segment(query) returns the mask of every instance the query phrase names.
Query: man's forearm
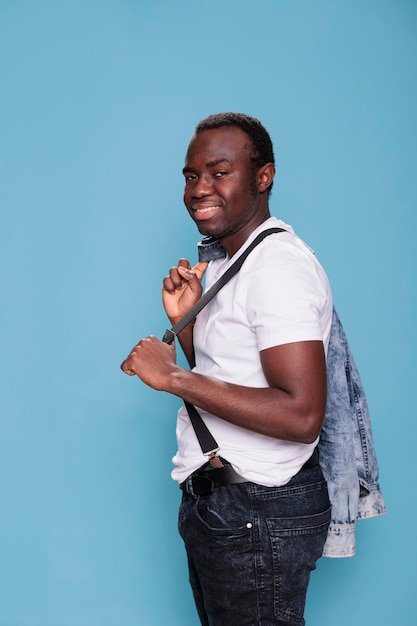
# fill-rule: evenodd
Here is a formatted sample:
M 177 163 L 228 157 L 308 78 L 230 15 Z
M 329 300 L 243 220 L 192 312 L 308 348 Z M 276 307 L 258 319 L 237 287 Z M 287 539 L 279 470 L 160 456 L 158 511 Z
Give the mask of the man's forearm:
M 230 383 L 184 369 L 176 364 L 175 343 L 168 345 L 154 336 L 150 336 L 138 342 L 121 366 L 122 370 L 131 375 L 135 374 L 146 384 L 155 389 L 173 394 L 235 425 L 272 437 L 297 442 L 312 443 L 320 432 L 326 404 L 326 367 L 323 343 L 319 341 L 307 341 L 277 346 L 261 351 L 260 356 L 263 372 L 268 386 L 255 388 Z M 192 327 L 185 329 L 182 341 L 188 360 L 193 363 Z
M 316 439 L 319 433 L 324 413 L 324 407 L 322 402 L 314 398 L 308 401 L 304 398 L 298 398 L 285 390 L 274 388 L 252 388 L 233 384 L 184 370 L 178 367 L 170 378 L 170 383 L 165 390 L 235 425 L 272 437 L 296 442 L 311 443 Z

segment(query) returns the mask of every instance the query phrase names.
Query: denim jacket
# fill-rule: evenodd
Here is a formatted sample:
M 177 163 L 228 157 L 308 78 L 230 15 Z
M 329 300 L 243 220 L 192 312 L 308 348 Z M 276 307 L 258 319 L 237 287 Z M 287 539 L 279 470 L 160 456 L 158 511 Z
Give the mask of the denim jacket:
M 362 384 L 343 327 L 334 308 L 327 359 L 327 405 L 319 442 L 320 464 L 328 485 L 329 495 L 332 506 L 332 518 L 323 555 L 329 557 L 342 557 L 353 556 L 355 552 L 355 520 L 377 516 L 385 513 L 385 506 L 378 482 L 378 466 L 373 442 L 369 412 Z
M 319 455 L 321 468 L 327 482 L 332 509 L 331 522 L 323 555 L 329 557 L 346 557 L 355 555 L 355 520 L 383 515 L 386 511 L 383 497 L 378 484 L 378 466 L 372 436 L 370 417 L 363 387 L 343 327 L 334 308 L 327 357 L 327 404 L 319 442 Z M 220 243 L 213 238 L 206 237 L 199 245 L 199 261 L 207 261 L 223 257 L 225 252 Z

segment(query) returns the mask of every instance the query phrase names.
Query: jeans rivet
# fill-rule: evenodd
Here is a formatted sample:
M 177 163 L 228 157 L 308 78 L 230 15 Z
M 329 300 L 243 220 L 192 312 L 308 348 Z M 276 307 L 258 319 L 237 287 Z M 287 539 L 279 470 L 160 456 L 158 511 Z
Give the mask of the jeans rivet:
M 252 523 L 248 522 L 246 525 L 246 526 L 248 529 L 252 528 Z

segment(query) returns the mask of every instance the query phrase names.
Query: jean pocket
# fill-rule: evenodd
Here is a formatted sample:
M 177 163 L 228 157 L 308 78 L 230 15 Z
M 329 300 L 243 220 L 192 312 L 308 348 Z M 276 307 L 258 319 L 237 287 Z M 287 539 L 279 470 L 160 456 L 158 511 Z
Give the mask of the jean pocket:
M 305 600 L 311 571 L 315 569 L 317 560 L 322 555 L 331 516 L 331 507 L 317 514 L 299 517 L 270 518 L 266 520 L 272 549 L 274 586 L 274 607 L 277 618 L 284 619 L 291 619 L 297 624 L 304 625 L 303 617 L 305 605 Z
M 239 498 L 235 499 L 232 505 L 229 497 L 222 498 L 222 494 L 218 488 L 210 497 L 201 497 L 197 499 L 195 507 L 195 513 L 197 518 L 204 529 L 209 533 L 213 535 L 233 537 L 231 536 L 241 537 L 249 534 L 252 527 L 250 512 L 244 506 L 240 506 Z M 234 485 L 230 487 L 239 487 L 239 485 Z M 229 485 L 228 490 L 231 490 Z

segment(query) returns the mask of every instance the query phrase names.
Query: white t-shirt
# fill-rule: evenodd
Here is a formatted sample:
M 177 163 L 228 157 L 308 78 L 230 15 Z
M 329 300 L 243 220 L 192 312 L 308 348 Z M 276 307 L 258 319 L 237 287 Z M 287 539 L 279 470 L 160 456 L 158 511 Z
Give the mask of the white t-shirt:
M 196 365 L 193 371 L 228 382 L 249 387 L 268 387 L 260 362 L 260 351 L 277 345 L 310 340 L 322 340 L 327 352 L 332 316 L 332 297 L 327 277 L 311 249 L 295 235 L 292 228 L 280 220 L 270 218 L 255 230 L 234 257 L 216 260 L 210 263 L 206 273 L 206 290 L 210 287 L 260 232 L 272 227 L 281 227 L 287 231 L 267 236 L 249 255 L 238 272 L 199 314 L 194 329 L 194 342 Z M 310 457 L 316 444 L 290 442 L 259 434 L 227 422 L 198 408 L 201 415 L 220 447 L 220 455 L 229 461 L 237 472 L 249 481 L 268 486 L 279 486 L 287 483 Z M 178 411 L 177 428 L 178 453 L 174 456 L 172 478 L 180 483 L 208 460 L 203 454 L 184 406 Z

